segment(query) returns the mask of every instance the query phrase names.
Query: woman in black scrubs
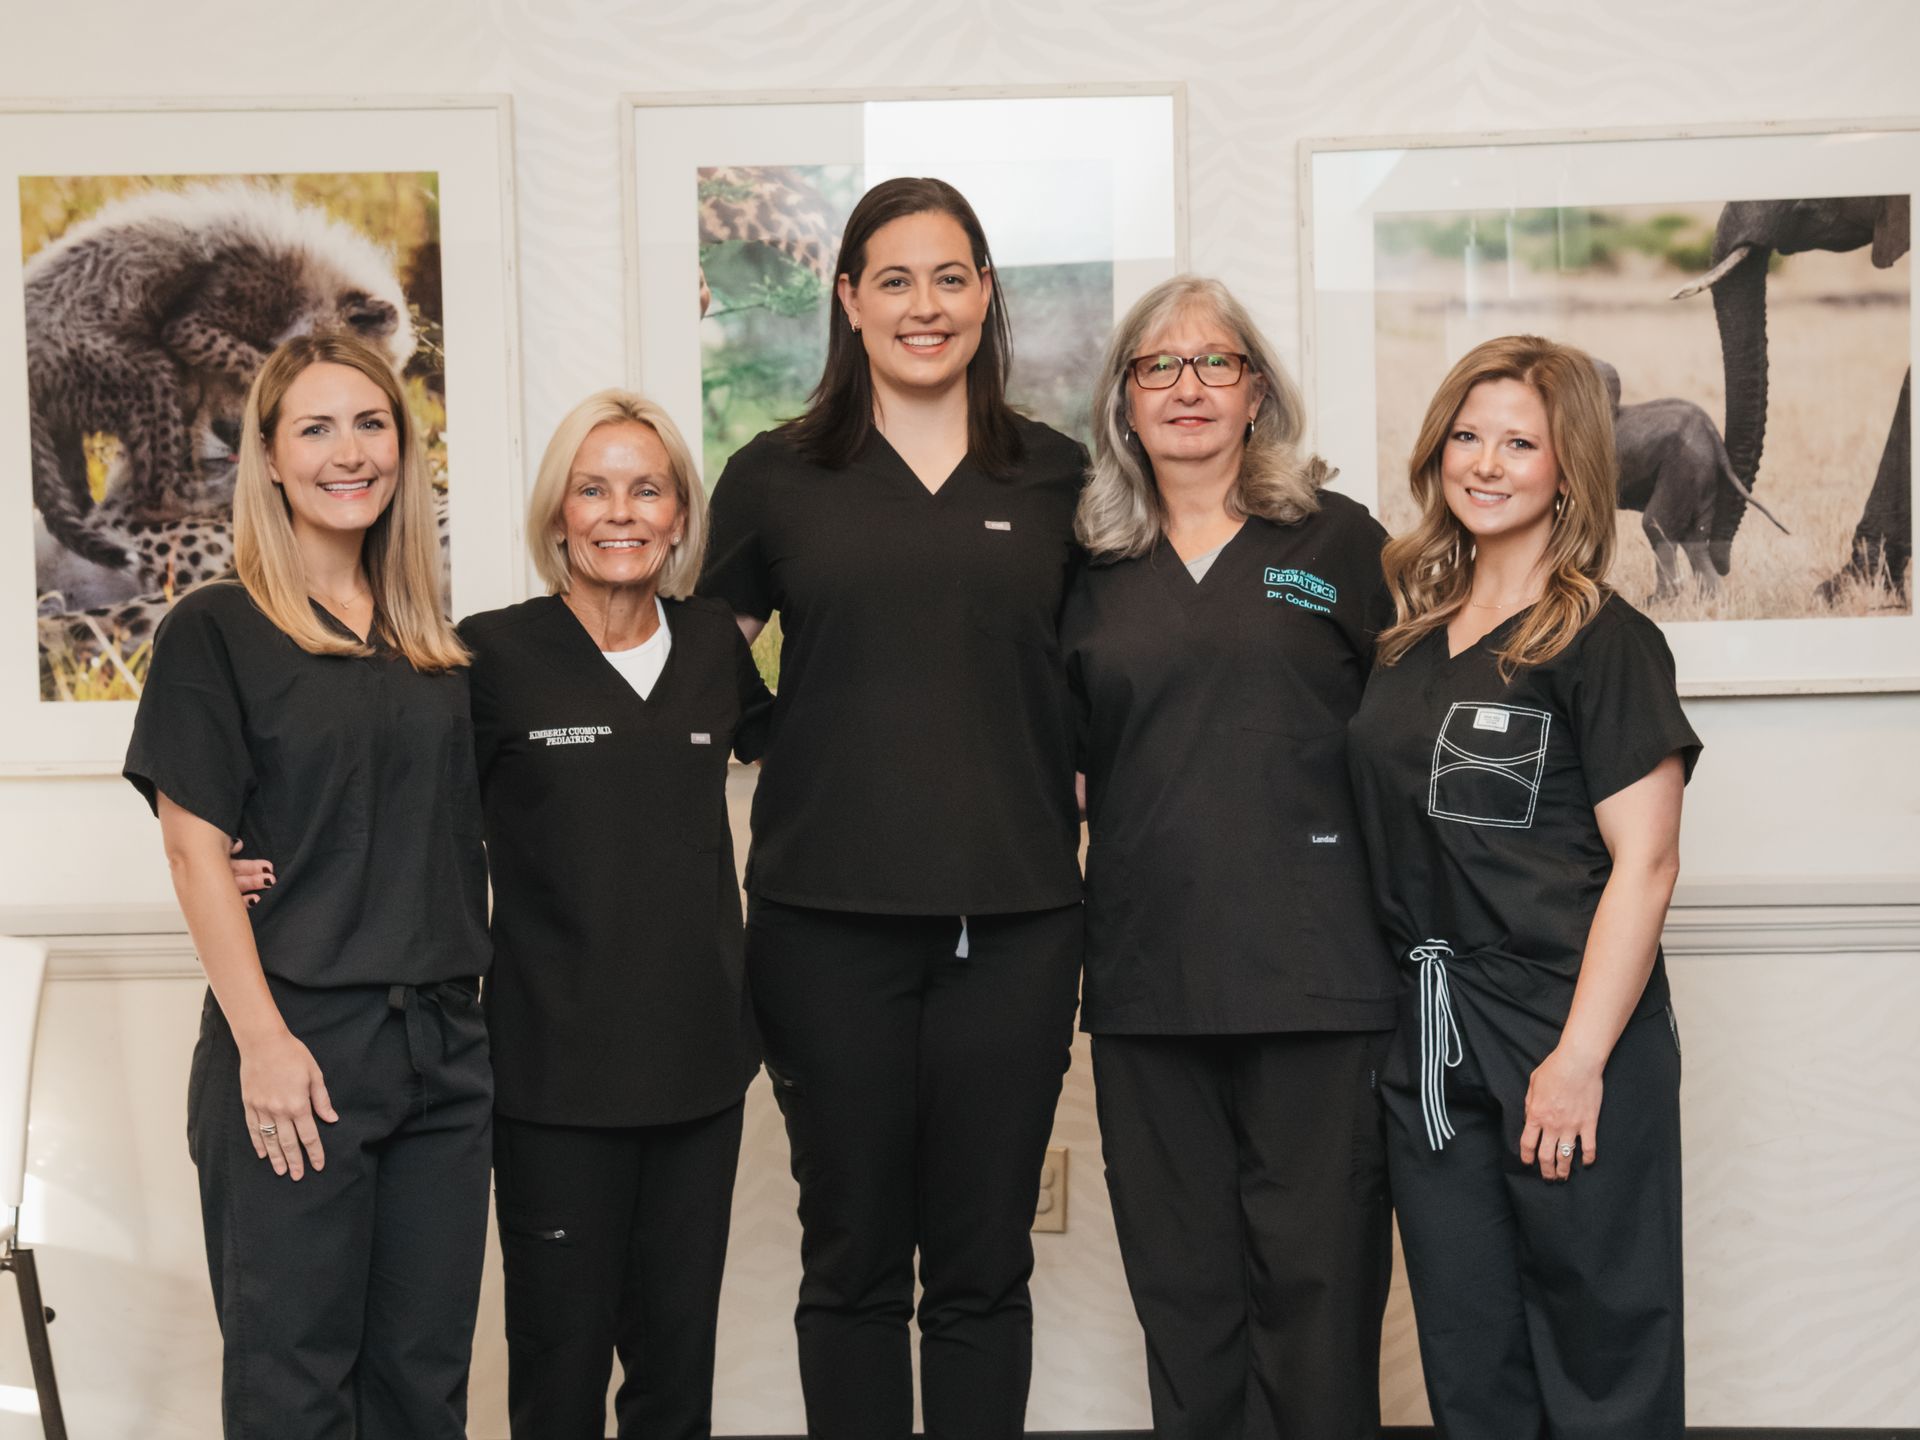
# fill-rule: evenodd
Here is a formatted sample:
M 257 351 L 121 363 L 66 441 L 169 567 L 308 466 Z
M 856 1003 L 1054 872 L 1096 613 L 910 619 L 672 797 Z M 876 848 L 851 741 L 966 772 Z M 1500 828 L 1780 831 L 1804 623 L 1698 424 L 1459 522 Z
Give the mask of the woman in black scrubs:
M 515 1440 L 585 1440 L 605 1434 L 606 1388 L 615 1352 L 624 1372 L 614 1408 L 619 1436 L 682 1440 L 710 1435 L 716 1326 L 745 1091 L 760 1063 L 744 984 L 740 901 L 725 795 L 728 755 L 757 759 L 772 701 L 727 606 L 690 596 L 704 549 L 707 504 L 690 454 L 665 412 L 635 394 L 606 390 L 563 419 L 542 462 L 527 516 L 529 545 L 550 595 L 465 620 L 460 632 L 472 649 L 473 718 L 494 895 L 495 967 L 485 995 L 496 1077 L 495 1185 L 505 1271 L 510 1409 Z
M 1384 555 L 1398 611 L 1350 733 L 1350 761 L 1387 935 L 1407 967 L 1399 1028 L 1386 1076 L 1390 1166 L 1432 1410 L 1441 1436 L 1678 1440 L 1684 1423 L 1678 1083 L 1681 1057 L 1658 940 L 1677 873 L 1682 790 L 1700 747 L 1676 697 L 1674 664 L 1660 631 L 1606 587 L 1616 504 L 1611 404 L 1593 364 L 1580 351 L 1525 335 L 1486 342 L 1456 364 L 1429 406 L 1409 468 L 1422 519 Z
M 732 459 L 713 493 L 713 548 L 701 589 L 728 602 L 750 635 L 778 610 L 785 639 L 773 728 L 754 805 L 747 943 L 750 984 L 800 1189 L 804 1275 L 795 1322 L 810 1435 L 904 1440 L 913 1427 L 908 1332 L 919 1249 L 922 1400 L 929 1437 L 1019 1437 L 1031 1370 L 1030 1225 L 1052 1116 L 1069 1053 L 1082 936 L 1070 708 L 1054 627 L 1072 553 L 1071 520 L 1086 457 L 1078 445 L 1007 407 L 1008 326 L 980 225 L 962 195 L 936 179 L 881 183 L 858 203 L 844 231 L 826 370 L 803 418 L 757 438 Z
M 1078 530 L 1093 559 L 1074 584 L 1062 619 L 1062 643 L 1081 706 L 1089 836 L 1083 1028 L 1091 1033 L 1102 1140 L 1123 1261 L 1146 1340 L 1155 1434 L 1165 1440 L 1210 1440 L 1249 1433 L 1354 1438 L 1378 1433 L 1378 1341 L 1391 1264 L 1383 1134 L 1375 1081 L 1393 1018 L 1393 965 L 1370 909 L 1365 861 L 1345 768 L 1346 722 L 1359 703 L 1377 632 L 1392 616 L 1378 560 L 1385 533 L 1358 503 L 1321 489 L 1327 467 L 1298 449 L 1304 426 L 1298 393 L 1243 309 L 1219 282 L 1182 276 L 1146 294 L 1117 328 L 1101 370 L 1093 478 L 1080 503 Z
M 462 647 L 442 614 L 430 486 L 399 384 L 383 356 L 349 336 L 290 340 L 265 362 L 247 398 L 235 501 L 236 583 L 213 583 L 183 598 L 160 628 L 124 771 L 157 810 L 177 895 L 210 984 L 189 1087 L 189 1146 L 198 1169 L 213 1293 L 224 1338 L 223 1417 L 227 1437 L 464 1438 L 467 1377 L 485 1241 L 492 1085 L 477 979 L 488 966 L 484 868 Z M 286 881 L 247 909 L 227 874 L 232 838 L 279 855 Z
M 510 1423 L 516 1440 L 585 1440 L 605 1433 L 607 1383 L 616 1352 L 624 1374 L 614 1405 L 619 1436 L 682 1440 L 710 1435 L 716 1324 L 746 1088 L 760 1062 L 744 985 L 742 923 L 725 794 L 728 753 L 756 759 L 772 703 L 729 608 L 689 596 L 705 550 L 706 502 L 689 451 L 668 416 L 639 395 L 611 389 L 586 399 L 562 420 L 544 455 L 528 508 L 528 547 L 549 595 L 464 620 L 459 633 L 471 650 L 472 716 L 492 883 L 494 962 L 485 1001 L 495 1076 L 494 1174 L 504 1265 Z

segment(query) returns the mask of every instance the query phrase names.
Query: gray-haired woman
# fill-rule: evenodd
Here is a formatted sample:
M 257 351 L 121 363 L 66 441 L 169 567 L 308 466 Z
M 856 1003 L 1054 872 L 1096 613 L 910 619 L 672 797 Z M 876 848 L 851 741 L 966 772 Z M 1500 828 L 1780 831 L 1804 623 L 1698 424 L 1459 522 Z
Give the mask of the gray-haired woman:
M 1302 451 L 1299 395 L 1245 311 L 1218 281 L 1183 276 L 1149 291 L 1123 320 L 1108 349 L 1096 392 L 1094 473 L 1078 507 L 1077 532 L 1093 556 L 1066 601 L 1061 638 L 1080 708 L 1089 829 L 1083 1029 L 1091 1032 L 1100 1123 L 1121 1251 L 1147 1344 L 1155 1433 L 1164 1440 L 1265 1432 L 1326 1437 L 1375 1435 L 1380 1324 L 1391 1266 L 1382 1123 L 1375 1080 L 1394 1018 L 1395 972 L 1372 912 L 1345 764 L 1345 723 L 1360 702 L 1376 634 L 1394 615 L 1378 561 L 1385 534 L 1358 503 L 1320 489 L 1331 472 Z

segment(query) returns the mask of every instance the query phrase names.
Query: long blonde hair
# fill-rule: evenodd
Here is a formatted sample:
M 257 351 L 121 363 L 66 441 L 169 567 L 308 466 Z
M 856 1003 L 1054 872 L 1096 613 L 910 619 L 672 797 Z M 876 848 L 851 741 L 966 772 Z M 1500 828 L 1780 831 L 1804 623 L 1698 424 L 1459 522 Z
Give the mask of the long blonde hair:
M 1564 489 L 1546 546 L 1544 592 L 1497 655 L 1503 681 L 1521 666 L 1540 664 L 1561 652 L 1604 603 L 1615 538 L 1617 471 L 1611 402 L 1593 361 L 1581 350 L 1532 335 L 1491 339 L 1470 350 L 1451 370 L 1429 403 L 1409 464 L 1409 484 L 1422 513 L 1414 528 L 1387 543 L 1382 559 L 1398 618 L 1379 638 L 1375 655 L 1381 665 L 1391 665 L 1465 607 L 1473 586 L 1474 541 L 1448 508 L 1441 476 L 1442 453 L 1470 390 L 1481 383 L 1506 379 L 1526 384 L 1540 396 L 1547 414 L 1549 438 Z
M 635 392 L 608 388 L 586 398 L 561 419 L 543 455 L 528 506 L 526 542 L 535 567 L 551 594 L 565 594 L 571 587 L 571 569 L 564 541 L 555 533 L 566 498 L 568 480 L 579 448 L 594 429 L 605 424 L 638 423 L 654 431 L 668 457 L 673 481 L 682 507 L 683 535 L 655 575 L 655 593 L 664 598 L 683 598 L 692 593 L 704 559 L 707 534 L 707 498 L 688 445 L 664 408 Z
M 1075 519 L 1076 536 L 1094 554 L 1126 559 L 1146 554 L 1161 534 L 1165 513 L 1147 456 L 1129 427 L 1127 407 L 1128 363 L 1147 338 L 1183 313 L 1204 314 L 1220 324 L 1250 358 L 1242 383 L 1264 382 L 1266 390 L 1245 448 L 1240 474 L 1226 500 L 1229 513 L 1240 519 L 1253 514 L 1282 524 L 1292 524 L 1319 510 L 1319 488 L 1336 474 L 1320 458 L 1300 453 L 1306 418 L 1299 391 L 1246 310 L 1219 280 L 1187 275 L 1162 282 L 1140 298 L 1111 334 L 1092 399 L 1093 457 L 1089 482 L 1082 492 Z
M 442 609 L 439 548 L 428 477 L 415 426 L 395 371 L 381 352 L 351 334 L 329 333 L 298 336 L 285 342 L 269 356 L 251 386 L 245 406 L 234 502 L 235 569 L 260 611 L 304 650 L 315 655 L 368 655 L 371 647 L 325 626 L 313 610 L 303 558 L 294 537 L 287 499 L 271 478 L 268 460 L 284 397 L 296 377 L 315 364 L 338 364 L 359 372 L 377 385 L 388 402 L 399 434 L 400 471 L 393 499 L 364 535 L 362 559 L 374 603 L 374 622 L 385 641 L 420 671 L 441 671 L 468 663 L 469 656 Z

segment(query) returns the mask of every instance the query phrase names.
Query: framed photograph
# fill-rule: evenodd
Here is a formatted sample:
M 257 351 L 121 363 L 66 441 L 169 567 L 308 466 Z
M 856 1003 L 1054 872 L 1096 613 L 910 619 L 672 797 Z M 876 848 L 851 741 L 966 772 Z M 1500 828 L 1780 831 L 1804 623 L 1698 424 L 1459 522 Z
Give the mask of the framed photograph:
M 1909 255 L 1913 194 L 1920 185 L 1920 120 L 1714 128 L 1681 133 L 1593 132 L 1307 141 L 1301 145 L 1303 372 L 1319 450 L 1395 533 L 1413 520 L 1406 466 L 1427 402 L 1451 366 L 1472 346 L 1500 334 L 1537 333 L 1581 347 L 1597 360 L 1614 398 L 1620 481 L 1615 587 L 1664 627 L 1687 695 L 1920 690 L 1920 619 L 1913 606 L 1911 372 L 1917 337 Z
M 451 614 L 506 604 L 521 597 L 519 380 L 510 107 L 504 97 L 447 100 L 164 101 L 0 106 L 0 231 L 21 261 L 0 279 L 0 452 L 10 456 L 0 536 L 0 773 L 117 773 L 160 618 L 183 593 L 231 570 L 231 503 L 245 394 L 264 357 L 286 338 L 323 329 L 355 332 L 384 350 L 400 374 L 426 447 L 442 528 Z
M 1019 409 L 1085 440 L 1092 368 L 1114 320 L 1144 291 L 1182 268 L 1186 251 L 1183 86 L 1171 85 L 628 96 L 624 125 L 631 380 L 668 411 L 699 451 L 709 486 L 733 452 L 756 434 L 800 413 L 824 363 L 833 269 L 846 217 L 868 187 L 898 175 L 935 176 L 956 185 L 981 217 L 1013 328 L 1015 362 L 1009 397 Z

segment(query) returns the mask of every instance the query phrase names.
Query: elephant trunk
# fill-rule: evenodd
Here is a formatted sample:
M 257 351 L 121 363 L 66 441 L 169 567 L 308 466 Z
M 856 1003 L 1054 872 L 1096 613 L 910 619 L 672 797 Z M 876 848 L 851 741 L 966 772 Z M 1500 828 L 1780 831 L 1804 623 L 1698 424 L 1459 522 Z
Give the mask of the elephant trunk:
M 1771 249 L 1754 246 L 1713 283 L 1713 297 L 1721 344 L 1726 391 L 1725 444 L 1734 472 L 1749 489 L 1753 490 L 1764 445 L 1768 400 L 1768 365 L 1766 319 L 1766 285 Z M 1731 547 L 1747 507 L 1746 499 L 1730 487 L 1723 487 L 1716 498 L 1708 551 L 1715 569 L 1724 575 L 1730 570 Z

